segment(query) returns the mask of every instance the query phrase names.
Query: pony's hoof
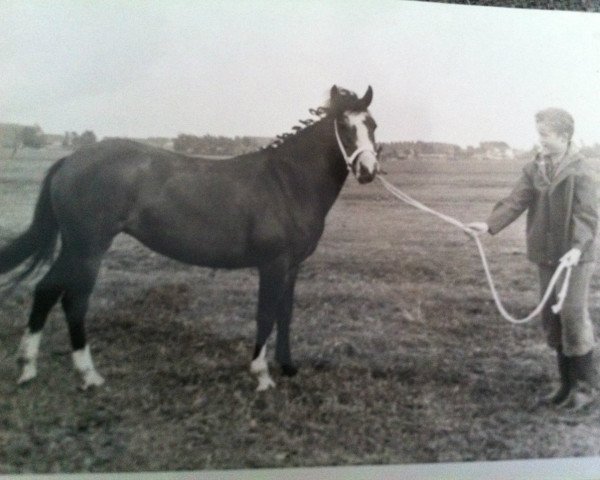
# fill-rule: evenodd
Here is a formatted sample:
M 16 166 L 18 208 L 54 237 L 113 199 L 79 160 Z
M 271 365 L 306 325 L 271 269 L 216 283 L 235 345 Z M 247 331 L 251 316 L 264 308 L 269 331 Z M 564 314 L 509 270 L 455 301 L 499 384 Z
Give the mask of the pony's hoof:
M 84 391 L 88 390 L 90 388 L 99 387 L 103 385 L 105 381 L 104 378 L 94 371 L 86 373 L 81 384 L 80 389 Z
M 260 392 L 268 390 L 275 387 L 276 385 L 274 381 L 270 378 L 261 377 L 260 379 L 259 377 L 259 384 L 256 389 L 257 392 Z
M 281 366 L 281 370 L 283 375 L 288 377 L 292 377 L 296 375 L 298 372 L 298 368 L 296 367 L 292 364 L 282 364 Z
M 22 371 L 21 375 L 17 381 L 17 385 L 21 385 L 31 381 L 32 380 L 37 376 L 37 370 L 35 366 L 30 364 L 25 364 Z
M 579 412 L 593 403 L 595 398 L 591 392 L 572 391 L 568 398 L 563 401 L 558 407 L 563 410 L 567 411 L 571 413 Z
M 570 392 L 570 388 L 562 385 L 548 394 L 545 395 L 538 399 L 537 406 L 544 407 L 560 406 L 568 399 Z

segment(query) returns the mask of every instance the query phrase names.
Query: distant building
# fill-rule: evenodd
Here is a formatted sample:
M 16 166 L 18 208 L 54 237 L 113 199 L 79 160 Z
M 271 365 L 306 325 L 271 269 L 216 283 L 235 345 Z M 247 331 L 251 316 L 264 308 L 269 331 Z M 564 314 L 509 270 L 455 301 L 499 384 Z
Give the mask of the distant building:
M 420 153 L 419 155 L 418 153 L 418 158 L 424 160 L 442 160 L 455 159 L 454 155 L 450 155 L 446 153 Z
M 515 152 L 507 143 L 498 141 L 488 141 L 486 142 L 482 142 L 479 144 L 479 148 L 475 155 L 481 156 L 484 159 L 496 160 L 513 159 L 515 156 Z
M 420 159 L 437 160 L 455 160 L 463 157 L 463 153 L 461 149 L 458 145 L 436 142 L 428 142 L 419 141 L 415 142 L 400 142 L 380 143 L 380 158 L 385 161 L 388 160 L 416 160 Z

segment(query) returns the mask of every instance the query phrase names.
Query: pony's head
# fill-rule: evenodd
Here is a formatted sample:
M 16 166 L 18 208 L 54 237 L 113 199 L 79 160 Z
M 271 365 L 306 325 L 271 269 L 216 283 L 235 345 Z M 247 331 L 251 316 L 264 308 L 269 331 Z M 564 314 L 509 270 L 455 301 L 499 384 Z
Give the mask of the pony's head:
M 358 98 L 356 94 L 340 88 L 334 85 L 331 89 L 328 109 L 329 113 L 334 119 L 334 127 L 339 147 L 350 169 L 360 183 L 366 183 L 372 181 L 379 170 L 374 133 L 377 125 L 368 110 L 373 96 L 373 89 L 369 86 L 363 98 Z

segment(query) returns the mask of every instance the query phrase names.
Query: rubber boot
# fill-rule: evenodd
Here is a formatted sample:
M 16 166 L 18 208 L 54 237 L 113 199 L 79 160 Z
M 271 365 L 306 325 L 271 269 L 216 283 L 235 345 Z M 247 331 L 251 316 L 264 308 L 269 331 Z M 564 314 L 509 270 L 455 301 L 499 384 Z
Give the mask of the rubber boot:
M 570 366 L 569 371 L 570 380 L 572 385 L 571 390 L 568 396 L 560 406 L 572 411 L 576 411 L 580 410 L 593 402 L 597 393 L 598 381 L 598 374 L 593 359 L 593 350 L 586 354 L 579 356 L 570 357 L 569 362 Z
M 542 404 L 551 405 L 558 405 L 565 401 L 569 395 L 572 385 L 570 372 L 571 368 L 570 363 L 570 358 L 563 354 L 562 350 L 560 347 L 557 351 L 557 361 L 560 379 L 560 384 L 552 393 L 542 398 Z

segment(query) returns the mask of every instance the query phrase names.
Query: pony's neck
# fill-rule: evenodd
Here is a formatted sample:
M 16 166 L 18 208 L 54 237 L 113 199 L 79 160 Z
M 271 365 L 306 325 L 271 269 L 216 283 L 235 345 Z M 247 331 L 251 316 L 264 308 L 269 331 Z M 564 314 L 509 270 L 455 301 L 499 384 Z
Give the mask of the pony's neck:
M 320 191 L 321 198 L 330 196 L 325 204 L 328 210 L 336 199 L 348 175 L 348 170 L 342 153 L 336 140 L 333 117 L 327 117 L 301 131 L 293 138 L 289 139 L 291 153 L 298 168 L 302 170 L 302 177 L 308 176 L 310 184 Z
M 323 216 L 327 213 L 335 201 L 346 179 L 348 172 L 344 158 L 336 139 L 334 129 L 334 117 L 327 117 L 307 127 L 285 141 L 283 145 L 279 146 L 283 169 L 289 185 L 303 196 L 315 196 L 321 200 L 313 203 L 321 205 Z

